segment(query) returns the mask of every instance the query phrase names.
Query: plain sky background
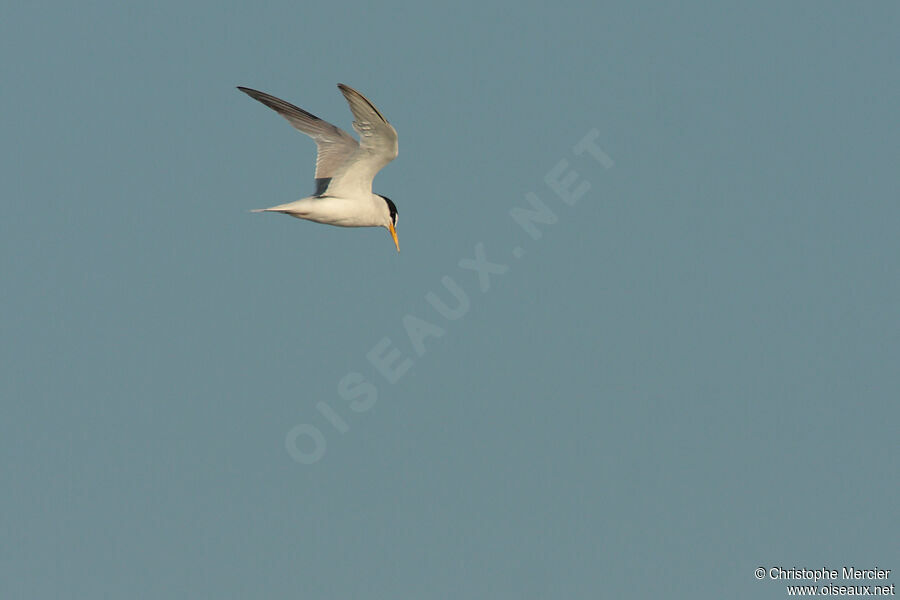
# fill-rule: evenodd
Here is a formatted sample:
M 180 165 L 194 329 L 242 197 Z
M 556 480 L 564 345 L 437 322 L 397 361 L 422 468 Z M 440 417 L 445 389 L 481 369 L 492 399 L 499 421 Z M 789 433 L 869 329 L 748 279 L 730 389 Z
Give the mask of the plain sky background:
M 3 599 L 100 598 L 782 598 L 783 584 L 753 579 L 756 566 L 899 568 L 897 515 L 900 324 L 898 5 L 892 2 L 626 4 L 453 2 L 441 7 L 416 3 L 57 2 L 6 3 L 0 23 L 0 174 L 3 184 L 1 247 L 0 595 Z M 291 201 L 312 192 L 314 144 L 234 86 L 245 85 L 277 95 L 349 130 L 351 118 L 335 83 L 344 82 L 368 95 L 400 132 L 400 155 L 375 181 L 399 206 L 399 256 L 384 229 L 341 230 L 247 210 Z M 592 189 L 572 208 L 553 196 L 543 176 L 563 158 Z M 285 449 L 286 434 L 301 422 L 318 428 L 328 446 L 312 466 L 296 463 Z M 532 191 L 559 215 L 535 242 L 509 218 Z M 447 275 L 469 296 L 470 310 L 459 321 L 445 321 L 425 300 Z M 384 337 L 415 364 L 397 384 L 387 383 L 365 356 Z M 373 409 L 355 413 L 337 389 L 348 372 L 360 372 L 379 392 Z M 489 260 L 510 265 L 482 294 L 476 273 L 457 266 L 482 242 Z M 444 329 L 417 357 L 402 326 L 410 314 Z M 609 170 L 571 149 L 590 130 L 615 163 Z M 340 434 L 315 406 L 324 401 L 350 428 Z

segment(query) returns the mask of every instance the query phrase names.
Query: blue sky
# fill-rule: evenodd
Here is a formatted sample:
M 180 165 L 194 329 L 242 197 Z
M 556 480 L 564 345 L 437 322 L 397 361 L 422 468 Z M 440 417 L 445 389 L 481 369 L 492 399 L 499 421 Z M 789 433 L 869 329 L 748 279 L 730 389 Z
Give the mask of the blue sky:
M 898 568 L 896 514 L 900 270 L 896 55 L 900 11 L 894 3 L 615 4 L 461 3 L 438 7 L 415 4 L 175 3 L 136 5 L 103 2 L 7 6 L 0 27 L 0 173 L 5 184 L 0 260 L 0 371 L 2 476 L 0 594 L 4 598 L 410 598 L 785 597 L 784 582 L 754 579 L 755 567 Z M 400 155 L 375 180 L 375 189 L 397 202 L 400 255 L 383 229 L 341 230 L 247 210 L 292 201 L 313 191 L 314 144 L 234 87 L 245 85 L 279 96 L 349 130 L 351 119 L 337 83 L 353 85 L 373 101 L 399 131 Z M 574 203 L 553 187 L 567 188 L 584 190 Z M 543 222 L 520 221 L 538 205 Z

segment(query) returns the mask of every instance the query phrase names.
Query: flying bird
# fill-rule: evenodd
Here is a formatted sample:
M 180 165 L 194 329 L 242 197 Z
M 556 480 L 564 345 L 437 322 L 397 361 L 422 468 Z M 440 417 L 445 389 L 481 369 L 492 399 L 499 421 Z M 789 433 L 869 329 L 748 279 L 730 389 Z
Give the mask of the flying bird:
M 254 210 L 253 212 L 276 212 L 315 222 L 344 227 L 385 227 L 390 233 L 399 253 L 399 244 L 396 231 L 398 213 L 395 204 L 387 197 L 372 192 L 372 183 L 375 175 L 398 155 L 398 137 L 395 129 L 369 100 L 357 91 L 343 84 L 337 84 L 354 117 L 353 127 L 360 137 L 359 141 L 343 130 L 296 106 L 268 94 L 252 89 L 238 86 L 239 90 L 272 109 L 288 121 L 294 128 L 311 137 L 317 145 L 314 194 L 296 201 L 268 208 Z

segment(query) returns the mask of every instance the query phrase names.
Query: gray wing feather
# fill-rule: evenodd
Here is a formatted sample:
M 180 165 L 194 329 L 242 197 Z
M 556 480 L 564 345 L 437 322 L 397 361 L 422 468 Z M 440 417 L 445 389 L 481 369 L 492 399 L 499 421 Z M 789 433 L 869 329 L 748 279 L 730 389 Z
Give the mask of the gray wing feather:
M 239 90 L 272 109 L 288 121 L 294 128 L 311 137 L 316 142 L 318 151 L 316 163 L 315 179 L 330 178 L 339 171 L 345 162 L 359 149 L 359 145 L 353 137 L 343 130 L 294 105 L 268 94 L 252 89 L 238 86 Z
M 329 193 L 363 194 L 371 193 L 372 181 L 377 173 L 398 155 L 398 139 L 397 132 L 371 102 L 357 91 L 343 84 L 337 85 L 347 101 L 354 118 L 353 127 L 360 135 L 359 146 L 335 174 L 329 188 Z

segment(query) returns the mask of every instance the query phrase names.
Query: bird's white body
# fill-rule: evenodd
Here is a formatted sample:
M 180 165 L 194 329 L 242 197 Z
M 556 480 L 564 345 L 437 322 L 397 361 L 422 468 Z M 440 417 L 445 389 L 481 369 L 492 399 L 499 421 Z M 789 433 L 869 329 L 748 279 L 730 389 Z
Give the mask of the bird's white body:
M 399 252 L 395 227 L 397 222 L 397 208 L 390 199 L 372 192 L 372 183 L 376 174 L 398 155 L 397 132 L 371 102 L 358 92 L 342 84 L 338 85 L 354 116 L 353 127 L 360 136 L 359 142 L 344 131 L 302 109 L 268 94 L 243 87 L 237 88 L 276 111 L 295 128 L 313 138 L 318 148 L 315 173 L 316 183 L 316 194 L 288 203 L 252 212 L 276 212 L 319 223 L 345 227 L 384 227 L 389 230 Z
M 380 196 L 370 193 L 368 198 L 345 198 L 333 196 L 311 196 L 289 203 L 265 209 L 257 209 L 256 212 L 280 212 L 297 218 L 330 225 L 345 227 L 386 227 L 390 221 L 385 215 L 385 200 Z

